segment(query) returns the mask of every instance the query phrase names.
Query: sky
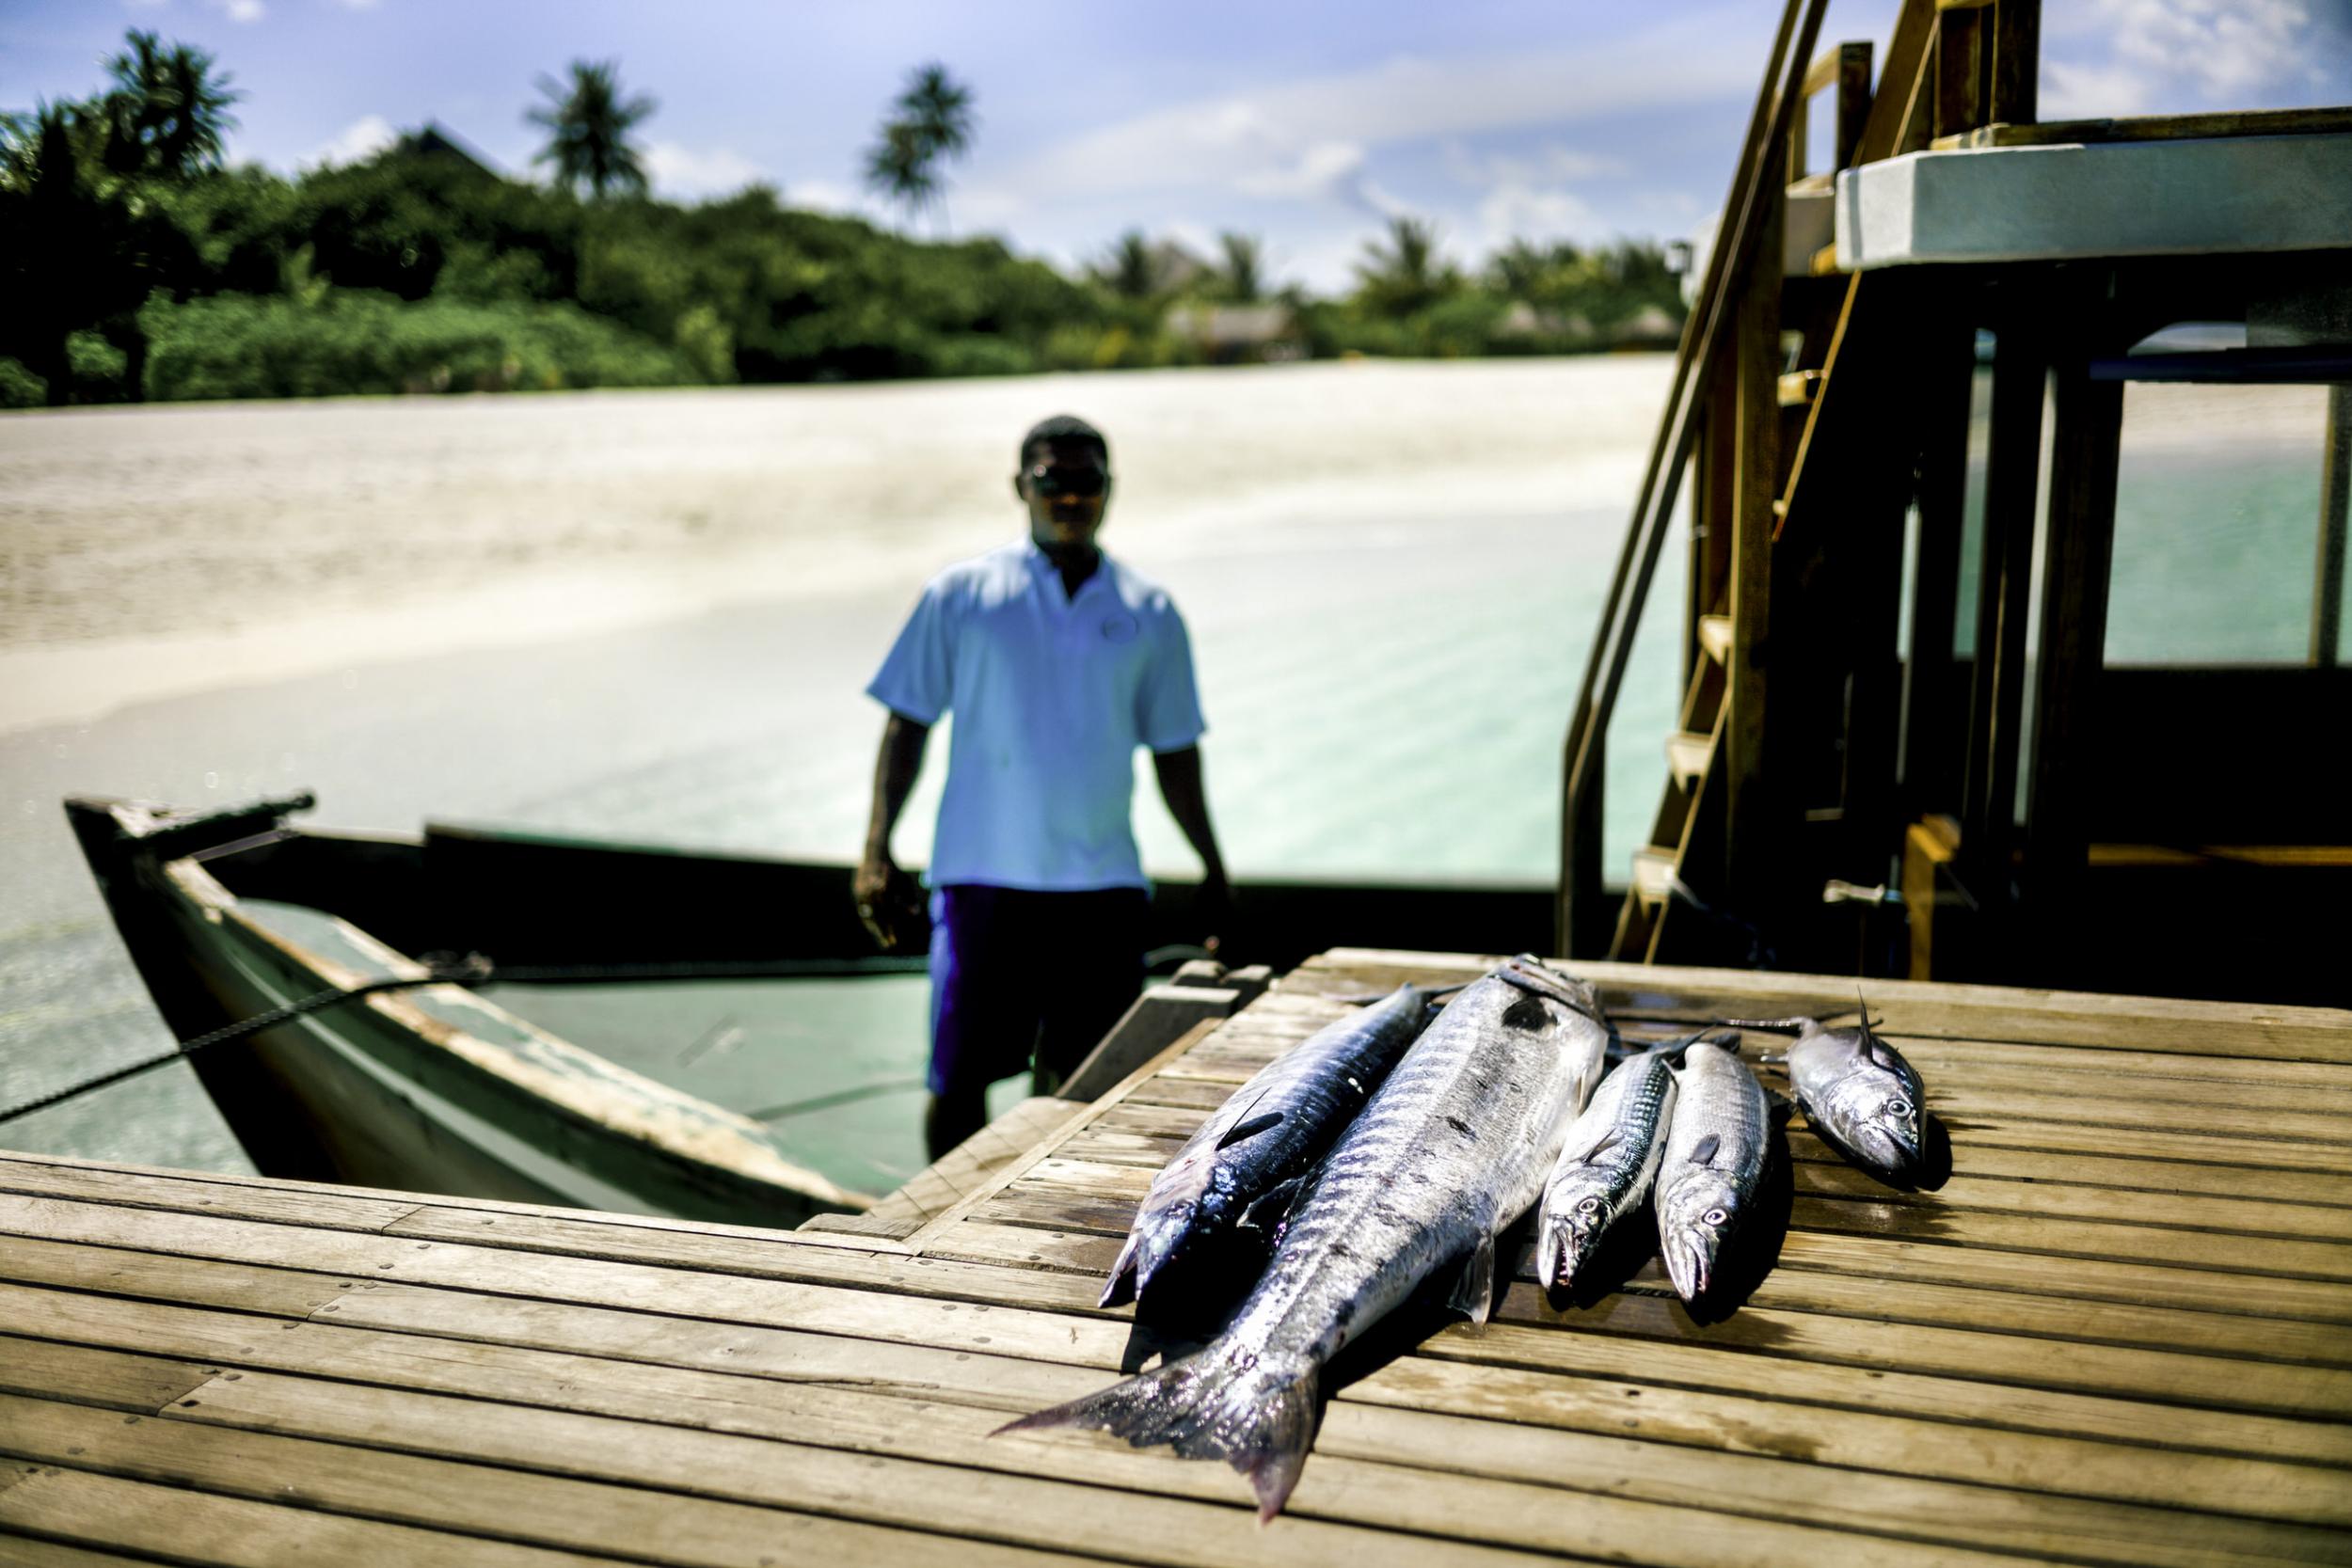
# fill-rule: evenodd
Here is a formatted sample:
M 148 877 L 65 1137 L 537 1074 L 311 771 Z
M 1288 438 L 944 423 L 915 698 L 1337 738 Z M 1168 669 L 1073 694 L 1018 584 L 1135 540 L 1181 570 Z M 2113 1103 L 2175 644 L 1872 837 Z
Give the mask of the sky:
M 950 168 L 944 231 L 991 233 L 1067 268 L 1094 263 L 1130 228 L 1211 255 L 1223 230 L 1260 236 L 1275 280 L 1335 293 L 1392 214 L 1434 220 L 1446 256 L 1470 266 L 1513 238 L 1581 244 L 1688 235 L 1721 205 L 1780 8 L 1772 0 L 1357 0 L 1009 3 L 869 0 L 857 5 L 689 0 L 0 0 L 0 107 L 91 93 L 128 27 L 208 49 L 242 93 L 229 156 L 285 170 L 366 156 L 400 130 L 436 121 L 509 172 L 530 177 L 542 134 L 524 120 L 541 77 L 579 59 L 617 61 L 623 87 L 659 101 L 640 137 L 657 194 L 695 200 L 764 181 L 791 203 L 909 223 L 860 189 L 861 156 L 911 70 L 935 59 L 974 89 L 979 123 L 972 154 Z M 2044 0 L 2042 119 L 2352 103 L 2352 0 Z M 1832 0 L 1822 42 L 1867 38 L 1883 49 L 1897 0 Z

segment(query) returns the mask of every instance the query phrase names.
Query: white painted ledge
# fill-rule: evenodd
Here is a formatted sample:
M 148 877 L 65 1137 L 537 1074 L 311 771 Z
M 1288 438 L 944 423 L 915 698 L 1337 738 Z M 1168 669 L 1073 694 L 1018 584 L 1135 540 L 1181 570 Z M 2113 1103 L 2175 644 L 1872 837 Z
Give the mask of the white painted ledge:
M 1836 241 L 1840 270 L 1852 271 L 1910 264 L 2049 261 L 2142 255 L 2283 251 L 2352 246 L 2352 135 L 2337 134 L 1921 151 L 1840 172 L 1836 182 Z

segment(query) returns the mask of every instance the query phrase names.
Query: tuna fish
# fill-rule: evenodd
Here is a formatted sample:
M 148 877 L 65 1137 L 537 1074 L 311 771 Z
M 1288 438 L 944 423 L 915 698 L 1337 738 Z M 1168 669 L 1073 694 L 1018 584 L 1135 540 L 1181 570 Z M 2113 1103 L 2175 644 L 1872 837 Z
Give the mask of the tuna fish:
M 1094 1394 L 1018 1420 L 1004 1430 L 1075 1425 L 1106 1429 L 1138 1447 L 1168 1443 L 1184 1457 L 1221 1458 L 1250 1479 L 1264 1520 L 1279 1512 L 1296 1483 L 1316 1429 L 1321 1371 L 1330 1357 L 1433 1277 L 1453 1277 L 1452 1304 L 1482 1322 L 1492 1307 L 1496 1236 L 1535 1202 L 1563 1136 L 1598 1078 L 1610 1035 L 1590 987 L 1524 957 L 1470 986 L 1437 1018 L 1347 1130 L 1296 1209 L 1266 1271 L 1224 1333 L 1199 1352 Z
M 1633 1054 L 1611 1069 L 1569 1131 L 1545 1188 L 1537 1228 L 1536 1278 L 1547 1287 L 1570 1288 L 1577 1269 L 1591 1259 L 1618 1219 L 1638 1210 L 1647 1196 L 1665 1146 L 1664 1135 L 1677 1092 L 1668 1050 Z
M 1244 1223 L 1263 1227 L 1280 1212 L 1425 1026 L 1432 992 L 1407 984 L 1385 999 L 1335 1021 L 1261 1069 L 1208 1118 L 1150 1186 L 1104 1292 L 1101 1305 L 1113 1307 L 1141 1296 L 1150 1308 L 1154 1278 L 1183 1278 L 1188 1260 L 1214 1256 Z
M 1734 1054 L 1707 1040 L 1690 1045 L 1677 1077 L 1675 1103 L 1654 1187 L 1661 1255 L 1677 1295 L 1693 1303 L 1708 1291 L 1724 1243 L 1755 1204 L 1769 1148 L 1769 1113 L 1764 1092 L 1747 1068 Z
M 1786 1056 L 1792 1095 L 1815 1132 L 1851 1162 L 1887 1181 L 1906 1185 L 1917 1180 L 1923 1170 L 1923 1087 L 1917 1073 L 1896 1050 L 1872 1033 L 1866 1011 L 1857 1026 L 1831 1029 L 1813 1018 L 1738 1022 L 1738 1027 L 1795 1034 Z

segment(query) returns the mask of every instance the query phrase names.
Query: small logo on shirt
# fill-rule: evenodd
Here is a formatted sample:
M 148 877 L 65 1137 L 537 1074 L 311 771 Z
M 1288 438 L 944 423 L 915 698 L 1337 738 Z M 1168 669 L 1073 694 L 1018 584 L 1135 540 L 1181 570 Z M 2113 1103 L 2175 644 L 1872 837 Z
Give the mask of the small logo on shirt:
M 1122 612 L 1114 612 L 1104 617 L 1100 626 L 1101 633 L 1104 640 L 1113 643 L 1126 643 L 1136 639 L 1139 633 L 1139 624 L 1135 617 Z

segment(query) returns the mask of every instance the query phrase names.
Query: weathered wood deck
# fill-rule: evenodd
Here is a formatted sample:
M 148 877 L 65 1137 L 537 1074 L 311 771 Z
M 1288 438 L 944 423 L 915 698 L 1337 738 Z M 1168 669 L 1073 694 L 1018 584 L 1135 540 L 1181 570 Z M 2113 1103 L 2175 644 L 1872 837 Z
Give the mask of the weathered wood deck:
M 1261 1531 L 1239 1476 L 1082 1433 L 987 1438 L 1009 1417 L 1106 1384 L 1129 1346 L 1129 1323 L 1090 1306 L 1136 1195 L 1198 1117 L 1266 1057 L 1398 974 L 1459 974 L 1473 959 L 1341 952 L 1305 968 L 1215 1033 L 1176 1049 L 898 1236 L 748 1229 L 0 1156 L 0 1562 L 669 1562 L 1123 1560 L 1168 1564 L 1506 1561 L 1526 1555 L 1664 1563 L 1941 1563 L 2042 1559 L 2125 1564 L 2352 1560 L 2352 1014 L 1884 984 L 1869 994 L 1953 1135 L 1956 1173 L 1937 1194 L 1892 1194 L 1792 1132 L 1794 1218 L 1777 1268 L 1728 1320 L 1699 1327 L 1671 1300 L 1654 1263 L 1593 1309 L 1556 1311 L 1521 1277 L 1491 1325 L 1454 1327 L 1339 1392 L 1288 1514 Z M 1837 1006 L 1841 982 L 1586 964 L 1614 1010 L 1654 1021 Z

